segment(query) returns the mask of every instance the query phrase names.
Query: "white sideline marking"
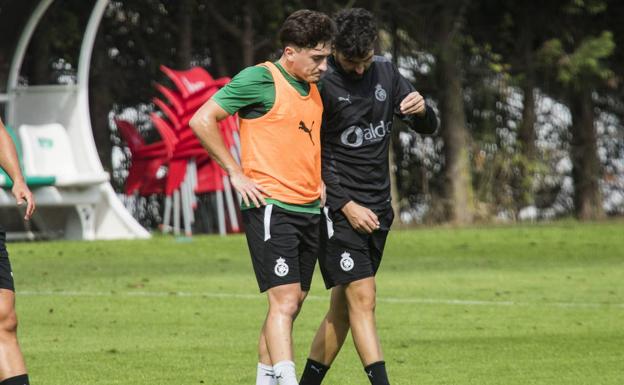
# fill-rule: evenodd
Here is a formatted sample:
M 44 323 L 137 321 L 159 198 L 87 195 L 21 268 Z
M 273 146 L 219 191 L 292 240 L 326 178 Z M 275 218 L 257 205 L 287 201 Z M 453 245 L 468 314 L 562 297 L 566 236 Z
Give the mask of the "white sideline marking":
M 149 291 L 101 292 L 65 291 L 18 291 L 16 296 L 47 296 L 70 297 L 178 297 L 211 298 L 241 299 L 252 300 L 265 300 L 265 296 L 260 294 L 245 294 L 225 293 L 203 292 L 147 292 Z M 624 303 L 587 303 L 565 302 L 535 302 L 497 301 L 473 300 L 447 299 L 413 298 L 378 297 L 377 302 L 412 304 L 435 304 L 469 306 L 542 306 L 564 308 L 624 308 Z M 306 300 L 321 301 L 329 301 L 328 297 L 309 295 Z

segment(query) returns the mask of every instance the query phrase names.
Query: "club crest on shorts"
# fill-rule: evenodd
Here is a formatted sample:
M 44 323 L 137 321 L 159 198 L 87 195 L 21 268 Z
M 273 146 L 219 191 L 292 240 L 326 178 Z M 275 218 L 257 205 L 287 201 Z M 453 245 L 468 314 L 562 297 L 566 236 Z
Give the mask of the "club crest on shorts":
M 279 258 L 276 260 L 276 264 L 274 268 L 274 272 L 277 276 L 282 277 L 286 276 L 288 274 L 289 270 L 289 266 L 285 263 L 285 259 L 283 258 Z
M 341 254 L 340 266 L 343 271 L 349 271 L 353 269 L 354 265 L 354 260 L 350 257 L 350 253 L 346 251 Z
M 382 88 L 381 84 L 377 84 L 375 88 L 375 97 L 378 101 L 382 102 L 386 100 L 387 96 L 387 95 L 386 91 Z

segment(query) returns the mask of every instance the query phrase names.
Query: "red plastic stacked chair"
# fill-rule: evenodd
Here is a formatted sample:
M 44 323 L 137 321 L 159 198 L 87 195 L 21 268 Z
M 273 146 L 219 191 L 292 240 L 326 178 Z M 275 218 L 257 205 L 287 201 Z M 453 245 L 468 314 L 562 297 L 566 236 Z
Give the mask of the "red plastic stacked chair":
M 115 122 L 121 136 L 127 142 L 131 155 L 131 163 L 125 185 L 125 195 L 132 195 L 136 193 L 142 196 L 148 196 L 152 194 L 163 194 L 166 179 L 159 175 L 159 170 L 168 163 L 171 154 L 167 149 L 164 142 L 159 142 L 147 145 L 136 127 L 128 121 L 115 118 Z
M 158 98 L 152 99 L 156 106 L 162 111 L 163 117 L 153 113 L 149 116 L 159 133 L 167 150 L 171 154 L 168 173 L 164 188 L 165 198 L 165 211 L 163 217 L 163 231 L 170 230 L 171 212 L 173 209 L 173 232 L 179 233 L 181 217 L 185 234 L 190 236 L 197 200 L 195 194 L 217 193 L 217 213 L 220 234 L 240 231 L 236 196 L 224 171 L 211 159 L 187 124 L 195 112 L 221 87 L 229 82 L 229 78 L 215 79 L 202 68 L 197 67 L 184 71 L 177 71 L 161 65 L 161 70 L 170 78 L 177 90 L 172 90 L 160 84 L 155 84 L 156 89 L 164 96 L 166 102 Z M 240 147 L 238 137 L 238 125 L 235 117 L 229 117 L 218 124 L 225 142 L 235 159 L 239 159 Z

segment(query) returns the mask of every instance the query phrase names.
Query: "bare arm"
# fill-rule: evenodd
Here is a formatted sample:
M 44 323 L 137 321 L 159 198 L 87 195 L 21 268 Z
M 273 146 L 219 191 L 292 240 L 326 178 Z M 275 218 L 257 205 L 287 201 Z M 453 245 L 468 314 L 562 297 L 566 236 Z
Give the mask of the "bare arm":
M 218 126 L 219 121 L 230 115 L 214 101 L 209 100 L 197 111 L 190 121 L 189 124 L 195 134 L 199 139 L 203 146 L 218 163 L 228 174 L 234 188 L 240 193 L 242 198 L 246 205 L 249 205 L 250 201 L 257 207 L 266 204 L 263 194 L 269 195 L 262 187 L 244 175 L 241 167 L 232 156 L 229 150 L 225 145 Z
M 0 120 L 0 167 L 5 170 L 13 182 L 12 192 L 16 199 L 18 206 L 27 203 L 24 219 L 29 220 L 35 209 L 35 203 L 31 192 L 25 183 L 24 178 L 21 172 L 15 147 L 11 138 Z

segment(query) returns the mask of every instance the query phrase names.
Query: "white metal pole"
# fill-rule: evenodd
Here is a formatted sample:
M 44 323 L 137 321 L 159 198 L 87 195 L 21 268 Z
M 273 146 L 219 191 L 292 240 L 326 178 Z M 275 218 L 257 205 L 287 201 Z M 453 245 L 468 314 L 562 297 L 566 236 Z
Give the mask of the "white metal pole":
M 30 41 L 38 24 L 43 16 L 45 12 L 54 0 L 42 0 L 35 9 L 28 20 L 19 38 L 12 60 L 8 78 L 7 89 L 8 96 L 7 115 L 7 123 L 10 125 L 15 126 L 15 108 L 14 103 L 15 93 L 17 89 L 20 70 Z
M 176 236 L 180 234 L 180 192 L 179 190 L 175 190 L 173 194 L 173 232 Z
M 231 185 L 228 176 L 224 174 L 223 178 L 224 192 L 230 221 L 233 231 L 238 232 L 239 228 L 237 213 L 234 202 L 234 198 L 233 196 L 234 190 Z
M 224 210 L 224 198 L 223 196 L 224 192 L 222 191 L 218 191 L 216 192 L 217 196 L 217 216 L 219 231 L 220 235 L 226 235 L 225 215 Z
M 88 169 L 104 171 L 100 160 L 93 136 L 89 105 L 89 75 L 92 53 L 99 25 L 107 7 L 109 0 L 97 0 L 95 4 L 87 25 L 82 41 L 78 66 L 77 76 L 78 88 L 77 111 L 80 121 L 79 130 L 83 145 L 88 147 L 85 153 L 90 166 Z
M 172 196 L 166 196 L 165 199 L 164 210 L 162 228 L 162 232 L 165 233 L 169 233 L 171 230 L 171 225 L 172 201 Z

